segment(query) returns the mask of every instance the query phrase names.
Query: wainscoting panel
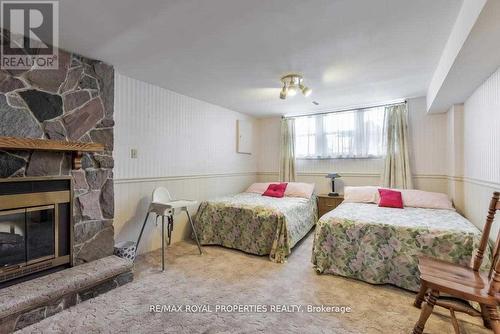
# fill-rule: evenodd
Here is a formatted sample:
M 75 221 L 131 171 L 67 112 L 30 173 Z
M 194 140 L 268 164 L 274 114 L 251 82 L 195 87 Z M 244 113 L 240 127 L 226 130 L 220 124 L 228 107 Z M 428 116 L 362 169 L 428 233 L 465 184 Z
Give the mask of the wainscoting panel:
M 116 212 L 115 227 L 116 241 L 136 240 L 138 235 L 151 199 L 152 192 L 157 187 L 162 186 L 167 188 L 173 197 L 183 199 L 193 199 L 199 201 L 244 191 L 251 183 L 256 182 L 256 172 L 248 173 L 195 175 L 159 178 L 129 179 L 121 179 L 115 180 L 115 198 Z M 144 253 L 161 247 L 161 225 L 156 226 L 153 218 L 149 219 L 138 253 Z M 190 239 L 191 230 L 185 214 L 181 214 L 175 217 L 175 224 L 172 242 Z M 194 214 L 197 209 L 197 205 L 189 210 Z M 193 247 L 193 253 L 198 251 Z
M 475 225 L 482 230 L 485 222 L 489 204 L 494 191 L 500 191 L 500 184 L 490 183 L 473 179 L 461 178 L 463 179 L 450 179 L 450 186 L 457 188 L 456 192 L 460 194 L 460 199 L 454 199 L 458 211 L 466 217 Z M 490 233 L 490 240 L 494 242 L 500 229 L 500 217 L 497 218 Z
M 464 176 L 484 181 L 500 183 L 500 69 L 481 86 L 472 95 L 464 104 Z
M 481 229 L 484 225 L 488 205 L 493 191 L 500 191 L 500 68 L 474 92 L 464 104 L 463 117 L 463 178 L 454 181 L 455 186 L 459 191 L 459 196 L 464 199 L 460 208 L 468 219 Z M 489 238 L 495 241 L 500 223 L 500 217 L 498 217 Z
M 335 181 L 335 188 L 336 192 L 343 193 L 345 186 L 379 186 L 380 184 L 381 176 L 376 173 L 339 173 L 343 176 Z M 415 175 L 414 178 L 415 188 L 423 190 L 437 192 L 447 193 L 448 187 L 448 181 L 446 176 L 442 175 Z M 331 191 L 331 180 L 325 177 L 326 173 L 317 173 L 299 172 L 297 175 L 297 181 L 302 182 L 315 183 L 317 193 L 327 193 Z M 272 182 L 278 180 L 279 174 L 274 172 L 258 172 L 258 182 Z

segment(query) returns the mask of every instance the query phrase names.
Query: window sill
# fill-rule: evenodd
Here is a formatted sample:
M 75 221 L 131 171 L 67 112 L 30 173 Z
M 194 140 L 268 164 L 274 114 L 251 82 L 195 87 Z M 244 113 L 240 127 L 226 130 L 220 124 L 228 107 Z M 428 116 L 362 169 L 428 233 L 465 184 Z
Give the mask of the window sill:
M 296 160 L 378 160 L 385 159 L 385 157 L 383 156 L 378 156 L 376 157 L 297 157 Z

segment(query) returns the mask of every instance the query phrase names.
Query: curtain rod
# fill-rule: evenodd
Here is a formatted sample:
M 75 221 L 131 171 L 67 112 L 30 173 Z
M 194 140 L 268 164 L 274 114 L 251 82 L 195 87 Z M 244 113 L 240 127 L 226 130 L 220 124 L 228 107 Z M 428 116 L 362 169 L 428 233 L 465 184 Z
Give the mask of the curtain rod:
M 303 114 L 287 116 L 282 116 L 282 118 L 295 118 L 309 116 L 315 116 L 328 114 L 345 112 L 375 108 L 380 107 L 385 107 L 399 105 L 408 103 L 407 100 L 403 100 L 405 101 L 385 104 L 382 104 L 370 106 L 356 108 L 342 109 L 338 110 L 321 112 L 308 114 Z

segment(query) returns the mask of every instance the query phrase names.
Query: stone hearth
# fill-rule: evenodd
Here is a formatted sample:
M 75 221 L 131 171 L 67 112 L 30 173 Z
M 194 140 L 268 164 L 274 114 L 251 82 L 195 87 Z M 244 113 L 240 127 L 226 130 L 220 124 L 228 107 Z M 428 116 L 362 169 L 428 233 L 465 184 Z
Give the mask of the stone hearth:
M 0 290 L 0 333 L 9 333 L 30 325 L 55 314 L 67 308 L 129 282 L 133 280 L 132 262 L 113 255 L 92 262 L 54 273 L 12 286 Z
M 114 72 L 113 67 L 102 62 L 59 50 L 59 70 L 43 70 L 34 68 L 24 71 L 0 71 L 0 136 L 91 142 L 102 143 L 105 147 L 105 152 L 97 154 L 85 154 L 82 160 L 82 170 L 71 170 L 71 158 L 68 153 L 35 151 L 0 151 L 0 178 L 15 177 L 50 176 L 72 175 L 73 179 L 74 197 L 74 244 L 73 255 L 75 266 L 113 254 L 114 241 L 113 221 L 114 215 L 113 170 L 113 126 Z

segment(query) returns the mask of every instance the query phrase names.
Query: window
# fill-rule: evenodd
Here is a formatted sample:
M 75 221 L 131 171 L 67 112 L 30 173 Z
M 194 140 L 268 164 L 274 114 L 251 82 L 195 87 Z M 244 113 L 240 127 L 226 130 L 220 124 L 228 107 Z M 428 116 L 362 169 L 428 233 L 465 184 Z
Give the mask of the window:
M 384 122 L 385 107 L 377 107 L 365 109 L 300 117 L 295 118 L 296 148 L 296 156 L 299 158 L 371 158 L 382 157 L 385 153 Z
M 301 152 L 301 155 L 306 156 L 312 156 L 316 155 L 316 119 L 313 117 L 302 117 L 295 120 L 296 146 L 297 152 Z

